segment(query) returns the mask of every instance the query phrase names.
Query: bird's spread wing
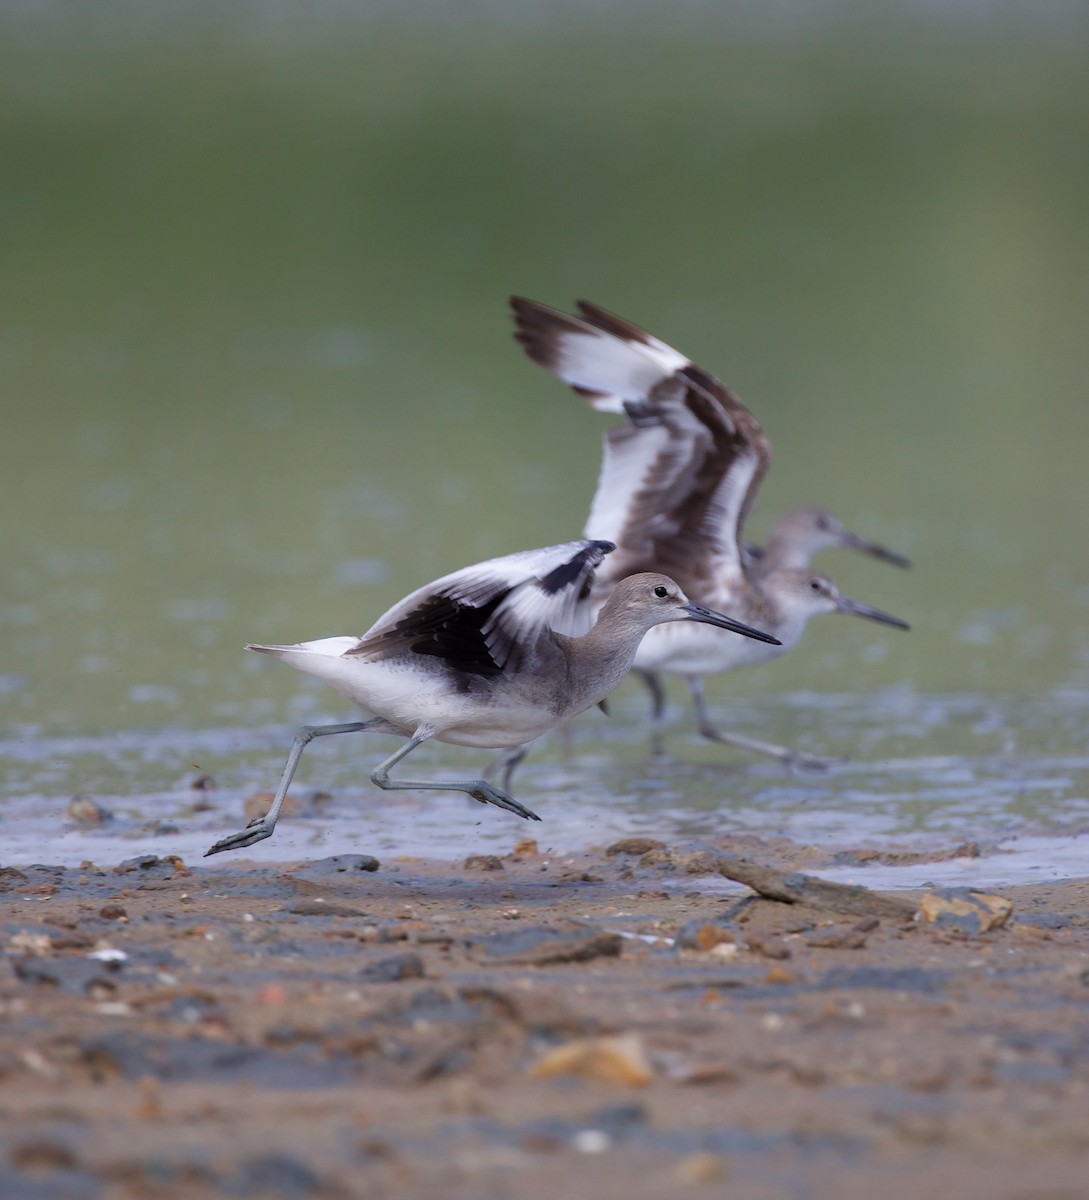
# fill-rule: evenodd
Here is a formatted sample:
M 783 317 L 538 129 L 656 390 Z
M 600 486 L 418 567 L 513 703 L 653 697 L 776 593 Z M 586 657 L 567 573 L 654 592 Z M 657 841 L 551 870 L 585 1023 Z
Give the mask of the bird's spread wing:
M 575 636 L 587 632 L 593 620 L 589 596 L 593 572 L 614 545 L 603 540 L 583 540 L 501 557 L 459 570 L 415 591 L 384 614 L 346 655 L 377 661 L 409 652 L 440 657 L 453 669 L 485 677 L 516 671 L 523 655 L 548 631 Z
M 585 531 L 587 537 L 613 540 L 620 548 L 603 572 L 602 582 L 647 569 L 669 572 L 684 586 L 696 574 L 727 578 L 741 573 L 740 530 L 771 457 L 770 444 L 755 417 L 727 387 L 672 348 L 631 323 L 587 302 L 579 302 L 580 316 L 572 316 L 525 299 L 512 298 L 517 338 L 530 358 L 564 380 L 599 410 L 625 413 L 629 423 L 606 432 L 601 473 Z

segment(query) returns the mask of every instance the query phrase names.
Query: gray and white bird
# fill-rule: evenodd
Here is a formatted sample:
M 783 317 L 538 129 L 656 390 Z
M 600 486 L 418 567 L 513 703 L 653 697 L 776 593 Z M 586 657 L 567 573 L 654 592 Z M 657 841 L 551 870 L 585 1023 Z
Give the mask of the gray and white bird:
M 327 682 L 350 701 L 374 715 L 369 721 L 300 728 L 295 738 L 275 797 L 267 813 L 214 844 L 206 855 L 246 847 L 272 835 L 302 751 L 313 738 L 349 732 L 386 733 L 406 740 L 371 773 L 374 785 L 386 790 L 425 789 L 455 790 L 533 821 L 537 815 L 485 779 L 392 779 L 388 772 L 422 742 L 431 739 L 468 747 L 511 748 L 530 742 L 559 723 L 603 701 L 629 671 L 641 639 L 653 626 L 696 622 L 771 643 L 774 637 L 691 601 L 673 580 L 660 573 L 641 573 L 615 583 L 595 619 L 591 598 L 594 571 L 615 547 L 605 539 L 588 539 L 504 556 L 464 568 L 416 590 L 384 614 L 362 637 L 332 637 L 290 645 L 249 645 L 247 649 L 274 656 Z
M 712 638 L 696 626 L 667 626 L 650 631 L 637 650 L 633 665 L 652 691 L 656 723 L 665 714 L 661 674 L 681 674 L 690 689 L 702 736 L 772 756 L 791 765 L 822 768 L 831 761 L 753 739 L 714 730 L 703 694 L 703 677 L 771 659 L 796 646 L 810 617 L 825 612 L 847 613 L 903 629 L 909 626 L 898 618 L 843 596 L 828 577 L 807 569 L 812 554 L 835 545 L 851 547 L 906 566 L 903 557 L 855 537 L 823 509 L 796 510 L 777 527 L 764 551 L 746 551 L 741 530 L 771 459 L 771 446 L 757 419 L 728 387 L 671 347 L 630 322 L 592 304 L 579 301 L 577 317 L 521 297 L 511 297 L 517 339 L 529 358 L 568 384 L 597 411 L 623 415 L 627 422 L 605 430 L 601 471 L 584 532 L 586 537 L 614 542 L 618 549 L 595 578 L 592 601 L 601 607 L 623 577 L 639 571 L 660 571 L 677 580 L 686 593 L 707 605 L 774 634 L 775 643 Z M 508 777 L 518 754 L 504 757 Z

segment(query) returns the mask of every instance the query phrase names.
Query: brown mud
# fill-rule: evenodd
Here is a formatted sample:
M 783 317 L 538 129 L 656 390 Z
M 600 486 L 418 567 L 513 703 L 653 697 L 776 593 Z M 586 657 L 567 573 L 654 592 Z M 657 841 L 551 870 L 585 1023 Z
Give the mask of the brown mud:
M 688 855 L 636 840 L 580 856 L 544 857 L 528 842 L 512 855 L 448 863 L 347 856 L 272 868 L 237 860 L 201 868 L 151 856 L 114 867 L 0 869 L 0 1195 L 6 1200 L 129 1200 L 147 1197 L 437 1197 L 459 1200 L 729 1196 L 738 1200 L 909 1200 L 936 1194 L 959 1200 L 1075 1200 L 1089 1194 L 1089 881 L 1001 890 L 1014 909 L 1005 924 L 982 934 L 906 916 L 897 905 L 870 916 L 757 897 L 747 890 L 707 893 L 718 847 Z M 791 869 L 805 858 L 781 844 L 751 842 L 729 848 L 736 856 Z

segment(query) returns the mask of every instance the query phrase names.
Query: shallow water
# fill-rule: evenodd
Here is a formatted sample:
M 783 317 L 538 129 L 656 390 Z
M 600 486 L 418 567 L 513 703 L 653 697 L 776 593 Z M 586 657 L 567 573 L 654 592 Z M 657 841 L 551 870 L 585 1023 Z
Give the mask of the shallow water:
M 742 710 L 719 707 L 722 726 L 767 736 L 769 725 L 810 751 L 857 755 L 825 772 L 800 774 L 702 742 L 684 728 L 679 705 L 665 747 L 653 753 L 640 720 L 642 697 L 629 685 L 617 695 L 614 718 L 585 717 L 573 729 L 569 746 L 556 734 L 526 761 L 516 778 L 515 794 L 544 819 L 532 825 L 454 794 L 381 794 L 366 777 L 391 744 L 390 738 L 344 737 L 319 741 L 307 749 L 294 793 L 304 800 L 315 791 L 329 794 L 305 815 L 283 819 L 273 838 L 242 853 L 261 862 L 365 851 L 381 858 L 507 853 L 521 836 L 534 836 L 544 852 L 560 855 L 637 834 L 685 845 L 740 834 L 779 836 L 827 851 L 862 846 L 894 846 L 941 854 L 965 842 L 977 842 L 981 857 L 900 867 L 852 866 L 830 875 L 888 887 L 959 881 L 993 885 L 1089 873 L 1089 753 L 1064 753 L 1056 724 L 1075 711 L 1089 716 L 1089 694 L 1052 696 L 1049 706 L 1056 720 L 1034 733 L 1020 726 L 1018 704 L 920 697 L 894 690 L 867 696 L 823 696 L 781 695 Z M 17 741 L 0 746 L 11 772 L 3 824 L 5 862 L 112 863 L 143 853 L 178 854 L 192 862 L 215 840 L 241 826 L 243 797 L 275 786 L 292 733 L 288 725 Z M 414 769 L 431 777 L 476 771 L 487 759 L 479 753 L 431 745 L 413 755 Z M 90 779 L 95 800 L 112 812 L 112 820 L 91 828 L 61 819 L 59 797 L 86 791 Z M 194 791 L 190 782 L 207 772 L 219 783 L 212 791 Z M 946 727 L 937 737 L 926 732 L 927 721 Z
M 242 643 L 357 632 L 411 587 L 479 558 L 578 536 L 594 485 L 602 420 L 525 362 L 510 340 L 504 298 L 514 290 L 562 305 L 583 294 L 649 325 L 738 388 L 765 425 L 777 450 L 752 531 L 796 503 L 828 502 L 851 527 L 916 559 L 908 574 L 840 554 L 821 560 L 848 593 L 911 620 L 910 635 L 842 619 L 817 621 L 784 662 L 710 685 L 722 725 L 853 760 L 828 776 L 796 776 L 698 742 L 677 703 L 665 758 L 648 757 L 637 690 L 621 692 L 613 721 L 586 719 L 569 762 L 555 739 L 523 768 L 518 796 L 547 817 L 543 842 L 565 850 L 634 831 L 687 839 L 743 829 L 823 844 L 1053 836 L 1085 821 L 1089 575 L 1078 521 L 1089 508 L 1084 402 L 1089 316 L 1089 106 L 1085 25 L 1073 9 L 1041 20 L 1035 8 L 858 11 L 846 4 L 769 20 L 695 5 L 666 30 L 650 10 L 623 22 L 605 9 L 440 25 L 429 7 L 316 16 L 306 32 L 259 3 L 179 17 L 78 21 L 65 6 L 1 6 L 0 151 L 7 166 L 0 190 L 0 389 L 5 398 L 0 525 L 0 857 L 7 861 L 103 859 L 171 848 L 189 857 L 236 825 L 243 796 L 275 785 L 294 724 L 347 717 L 329 692 L 240 650 Z M 382 749 L 342 738 L 307 750 L 298 786 L 334 792 L 327 817 L 284 828 L 253 856 L 286 857 L 344 843 L 381 853 L 468 853 L 502 846 L 528 830 L 456 797 L 378 797 L 366 780 Z M 102 831 L 55 830 L 72 794 L 91 794 L 118 817 Z M 210 771 L 218 809 L 190 815 L 189 779 Z M 481 761 L 447 748 L 415 756 L 436 773 Z

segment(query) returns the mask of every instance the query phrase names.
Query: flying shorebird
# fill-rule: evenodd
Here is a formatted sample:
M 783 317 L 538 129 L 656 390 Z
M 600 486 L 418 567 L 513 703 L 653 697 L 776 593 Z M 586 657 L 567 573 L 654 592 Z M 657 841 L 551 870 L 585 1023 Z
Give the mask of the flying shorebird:
M 590 539 L 512 554 L 467 567 L 418 589 L 385 613 L 362 637 L 333 637 L 292 645 L 249 645 L 248 649 L 275 656 L 330 683 L 340 694 L 376 716 L 365 722 L 302 727 L 296 735 L 277 792 L 267 814 L 214 844 L 205 856 L 248 846 L 271 836 L 302 752 L 313 738 L 348 732 L 388 733 L 408 739 L 370 775 L 375 785 L 385 790 L 430 789 L 459 791 L 527 819 L 538 820 L 536 814 L 484 779 L 392 780 L 388 771 L 428 738 L 469 747 L 505 748 L 526 744 L 561 722 L 603 701 L 629 671 L 641 638 L 654 626 L 678 622 L 704 623 L 772 643 L 775 638 L 691 601 L 674 581 L 661 573 L 640 573 L 616 582 L 595 620 L 590 598 L 594 570 L 616 546 L 604 539 Z
M 904 621 L 843 596 L 827 576 L 807 570 L 810 556 L 829 545 L 846 545 L 907 566 L 906 559 L 856 538 L 824 510 L 800 510 L 784 519 L 763 553 L 745 554 L 742 528 L 771 457 L 771 445 L 755 417 L 725 385 L 684 356 L 639 327 L 590 303 L 578 301 L 579 316 L 572 316 L 530 300 L 511 297 L 517 339 L 529 357 L 568 384 L 598 411 L 625 415 L 627 423 L 606 429 L 600 475 L 584 535 L 616 542 L 617 551 L 594 580 L 593 603 L 601 605 L 622 577 L 645 569 L 666 572 L 697 600 L 774 633 L 777 645 L 707 638 L 700 629 L 678 626 L 651 631 L 637 650 L 633 666 L 652 690 L 655 723 L 661 722 L 665 708 L 660 673 L 680 674 L 689 685 L 702 736 L 769 755 L 791 765 L 823 768 L 831 761 L 734 734 L 723 734 L 712 727 L 703 693 L 703 677 L 776 657 L 796 645 L 810 616 L 840 611 L 907 630 Z M 516 751 L 502 757 L 507 779 L 521 754 Z

